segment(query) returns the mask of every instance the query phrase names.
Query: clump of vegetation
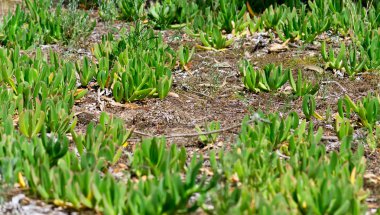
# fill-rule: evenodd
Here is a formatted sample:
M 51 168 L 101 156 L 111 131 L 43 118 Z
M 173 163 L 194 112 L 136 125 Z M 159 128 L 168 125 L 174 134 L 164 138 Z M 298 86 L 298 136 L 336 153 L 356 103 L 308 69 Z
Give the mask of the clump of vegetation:
M 283 69 L 282 65 L 276 66 L 273 64 L 267 64 L 262 70 L 258 70 L 254 69 L 252 65 L 245 59 L 240 66 L 240 70 L 243 77 L 243 81 L 245 85 L 248 89 L 253 91 L 257 93 L 257 92 L 262 91 L 275 91 L 282 87 L 289 79 L 290 69 Z
M 358 73 L 363 71 L 368 63 L 367 56 L 365 52 L 359 52 L 356 47 L 350 46 L 348 48 L 348 54 L 346 51 L 347 49 L 344 43 L 341 43 L 340 50 L 339 48 L 339 52 L 336 56 L 332 48 L 327 51 L 326 48 L 326 44 L 323 40 L 321 49 L 322 57 L 326 63 L 325 67 L 328 68 L 340 70 L 340 69 L 344 70 L 347 75 L 351 77 L 355 76 Z
M 70 3 L 68 9 L 63 9 L 61 5 L 59 5 L 53 9 L 51 1 L 45 0 L 25 0 L 26 10 L 24 11 L 17 7 L 15 12 L 10 14 L 4 18 L 3 25 L 0 26 L 0 31 L 5 33 L 0 34 L 0 43 L 11 48 L 17 45 L 24 49 L 26 49 L 36 44 L 44 44 L 61 43 L 68 44 L 77 43 L 84 40 L 91 33 L 94 28 L 96 23 L 90 19 L 88 13 L 76 9 L 77 6 L 75 2 Z
M 198 5 L 191 1 L 181 0 L 173 0 L 171 1 L 163 1 L 161 2 L 157 1 L 151 4 L 148 11 L 148 15 L 154 27 L 159 29 L 176 28 L 184 27 L 187 22 L 191 21 L 194 16 L 198 13 Z
M 94 54 L 98 61 L 98 69 L 97 80 L 101 88 L 108 87 L 112 87 L 113 96 L 117 102 L 124 101 L 130 102 L 143 99 L 149 97 L 157 97 L 164 99 L 168 94 L 171 88 L 172 82 L 172 77 L 171 70 L 175 64 L 175 53 L 163 40 L 162 35 L 156 35 L 152 29 L 147 29 L 142 25 L 138 24 L 136 28 L 132 28 L 126 37 L 116 40 L 110 35 L 108 37 L 104 37 L 101 43 L 95 45 L 94 50 Z
M 195 51 L 195 47 L 194 46 L 191 50 L 189 47 L 181 45 L 178 50 L 178 56 L 180 65 L 183 69 L 187 70 L 189 69 L 189 65 L 193 55 Z
M 214 49 L 218 50 L 226 48 L 232 44 L 233 43 L 233 39 L 228 39 L 224 36 L 222 34 L 217 28 L 214 28 L 209 34 L 201 32 L 200 35 L 200 39 L 203 45 L 204 49 L 208 49 L 212 50 Z
M 291 71 L 289 69 L 289 82 L 294 94 L 297 96 L 303 96 L 307 94 L 309 94 L 313 95 L 317 93 L 319 89 L 319 84 L 313 84 L 310 82 L 303 80 L 303 78 L 301 70 L 298 70 L 298 75 L 297 80 L 296 82 Z
M 196 129 L 199 134 L 199 140 L 201 143 L 206 145 L 209 144 L 215 143 L 216 139 L 217 141 L 218 133 L 216 131 L 220 129 L 220 122 L 214 121 L 205 124 L 205 132 L 211 134 L 201 134 L 203 133 L 202 129 L 198 126 L 196 126 Z M 216 133 L 212 133 L 213 131 Z
M 118 2 L 118 8 L 119 8 L 121 12 L 122 18 L 128 21 L 141 19 L 145 17 L 146 16 L 145 5 L 146 4 L 145 0 L 121 0 L 119 1 Z M 106 6 L 108 5 L 103 5 Z

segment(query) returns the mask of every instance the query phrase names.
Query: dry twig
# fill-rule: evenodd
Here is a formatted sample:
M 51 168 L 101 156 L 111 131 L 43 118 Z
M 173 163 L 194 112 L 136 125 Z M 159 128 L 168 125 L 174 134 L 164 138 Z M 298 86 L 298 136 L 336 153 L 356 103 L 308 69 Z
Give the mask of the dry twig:
M 172 134 L 165 136 L 163 136 L 167 139 L 182 137 L 196 137 L 200 135 L 207 135 L 216 133 L 220 133 L 232 130 L 241 126 L 241 123 L 237 124 L 235 124 L 231 126 L 221 129 L 207 132 L 191 133 L 186 134 L 180 133 L 176 134 Z M 270 123 L 271 122 L 265 119 L 254 117 L 256 118 L 247 121 L 247 123 L 251 123 L 257 121 L 261 121 L 266 123 Z M 141 136 L 149 137 L 153 137 L 156 135 L 147 134 L 147 133 L 135 130 L 133 132 Z
M 335 81 L 322 81 L 322 84 L 328 84 L 332 83 L 335 84 L 341 88 L 344 93 L 347 93 L 347 91 L 339 82 Z
M 161 135 L 161 136 L 166 138 L 167 139 L 177 138 L 181 137 L 188 138 L 193 137 L 197 137 L 201 135 L 208 135 L 218 133 L 226 132 L 232 130 L 241 126 L 241 123 L 237 124 L 235 124 L 231 126 L 225 128 L 212 131 L 195 133 L 181 133 L 165 135 Z M 134 133 L 141 136 L 148 137 L 155 137 L 156 135 L 149 134 L 141 131 L 135 130 L 133 130 L 133 134 Z M 272 123 L 268 120 L 257 117 L 255 117 L 252 119 L 247 121 L 246 123 L 252 123 L 256 121 L 260 121 L 266 123 Z M 338 138 L 335 136 L 322 136 L 321 140 L 330 141 L 338 141 Z

